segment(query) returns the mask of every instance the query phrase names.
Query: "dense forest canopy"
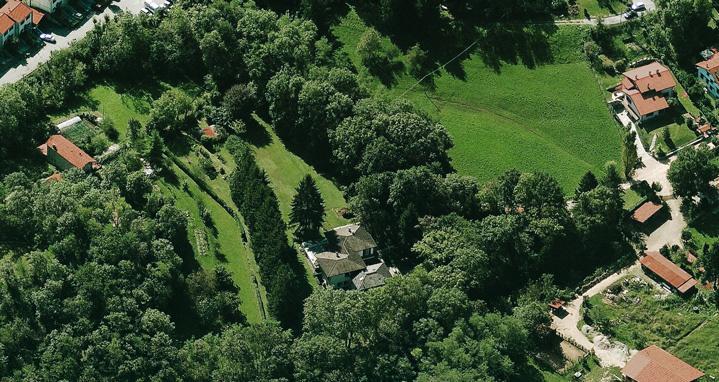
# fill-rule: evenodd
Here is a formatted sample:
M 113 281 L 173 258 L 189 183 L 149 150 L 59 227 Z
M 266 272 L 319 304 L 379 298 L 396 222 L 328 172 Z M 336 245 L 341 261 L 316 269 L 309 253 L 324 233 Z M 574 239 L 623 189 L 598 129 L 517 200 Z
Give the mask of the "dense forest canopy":
M 261 4 L 282 12 L 259 8 L 249 1 L 180 1 L 161 18 L 125 15 L 102 21 L 84 38 L 16 85 L 0 87 L 0 159 L 6 172 L 0 190 L 0 381 L 393 381 L 500 381 L 516 379 L 527 367 L 530 355 L 548 340 L 550 318 L 545 303 L 565 293 L 554 284 L 569 285 L 625 253 L 628 238 L 623 224 L 622 191 L 614 177 L 587 175 L 578 188 L 571 210 L 557 181 L 547 174 L 509 171 L 486 185 L 453 172 L 448 154 L 453 142 L 446 129 L 407 101 L 374 96 L 361 86 L 350 60 L 323 34 L 345 2 L 318 0 Z M 353 212 L 381 243 L 387 263 L 405 269 L 405 275 L 391 279 L 386 286 L 364 292 L 311 289 L 292 246 L 275 195 L 246 141 L 259 130 L 254 117 L 267 119 L 288 146 L 343 185 Z M 230 135 L 225 144 L 237 169 L 227 176 L 232 200 L 243 217 L 268 295 L 270 320 L 249 325 L 239 309 L 237 287 L 224 267 L 203 271 L 187 256 L 187 214 L 159 194 L 142 172 L 141 156 L 162 168 L 164 140 L 193 132 L 200 117 Z M 192 82 L 201 90 L 196 97 L 171 89 L 156 98 L 146 126 L 132 120 L 128 129 L 131 149 L 94 176 L 70 170 L 61 182 L 37 182 L 37 174 L 21 166 L 50 131 L 48 116 L 92 84 L 91 79 L 130 82 L 159 81 Z M 555 1 L 450 1 L 445 5 L 457 18 L 456 32 L 463 32 L 460 21 L 483 23 L 540 18 L 554 12 Z M 371 1 L 356 5 L 380 29 L 441 24 L 440 1 Z M 666 38 L 679 39 L 677 28 Z M 313 198 L 311 180 L 304 186 Z

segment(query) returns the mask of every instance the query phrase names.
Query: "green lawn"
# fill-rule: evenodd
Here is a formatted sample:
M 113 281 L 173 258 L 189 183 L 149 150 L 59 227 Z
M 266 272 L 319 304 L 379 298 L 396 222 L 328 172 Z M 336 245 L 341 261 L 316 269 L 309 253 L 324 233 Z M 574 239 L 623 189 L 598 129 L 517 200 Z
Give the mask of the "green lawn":
M 169 167 L 177 181 L 162 178 L 157 182 L 162 192 L 174 200 L 177 207 L 188 213 L 190 217 L 190 223 L 188 229 L 188 239 L 192 244 L 195 258 L 204 269 L 211 269 L 219 265 L 225 266 L 231 273 L 236 284 L 240 290 L 241 309 L 250 323 L 260 322 L 262 318 L 255 285 L 253 279 L 259 280 L 258 270 L 251 251 L 241 242 L 242 230 L 238 222 L 213 199 L 201 190 L 197 184 L 184 172 L 173 163 Z M 202 202 L 212 216 L 212 220 L 216 231 L 204 225 L 199 215 L 198 200 Z M 208 250 L 203 254 L 198 247 L 198 235 L 202 236 L 203 231 Z M 260 284 L 260 294 L 266 307 L 266 298 L 264 289 Z M 184 190 L 182 184 L 187 184 L 187 190 Z
M 624 209 L 631 210 L 644 200 L 644 199 L 640 194 L 635 191 L 631 189 L 626 189 L 623 195 L 624 205 Z
M 646 135 L 647 144 L 651 144 L 654 135 L 656 137 L 656 151 L 660 147 L 666 153 L 689 143 L 697 138 L 697 135 L 684 124 L 671 123 L 671 124 L 656 128 Z M 668 129 L 671 140 L 671 145 L 664 141 L 664 131 Z
M 627 8 L 625 0 L 578 0 L 577 3 L 579 6 L 580 17 L 584 18 L 584 11 L 587 10 L 592 17 L 605 16 L 622 13 Z
M 292 199 L 295 194 L 295 190 L 301 179 L 308 174 L 314 178 L 325 202 L 325 221 L 322 227 L 327 230 L 350 223 L 350 221 L 337 214 L 340 209 L 347 207 L 343 194 L 332 181 L 317 173 L 314 168 L 305 162 L 299 157 L 288 150 L 267 123 L 257 119 L 259 126 L 265 129 L 270 139 L 269 143 L 260 147 L 254 146 L 255 157 L 258 164 L 266 173 L 272 188 L 278 198 L 279 205 L 285 222 L 288 222 Z M 304 266 L 308 280 L 314 280 L 314 272 L 309 263 L 301 253 L 298 245 L 295 243 L 300 263 Z M 288 227 L 288 241 L 293 242 L 292 228 Z M 310 281 L 310 285 L 314 288 L 318 287 L 317 282 Z M 230 158 L 229 154 L 224 149 L 222 153 L 226 158 Z
M 117 129 L 120 133 L 120 139 L 124 138 L 127 130 L 127 123 L 132 118 L 136 119 L 145 124 L 149 119 L 150 110 L 153 97 L 151 92 L 134 89 L 129 90 L 125 89 L 121 89 L 113 85 L 96 85 L 84 94 L 81 94 L 73 105 L 62 113 L 51 117 L 54 123 L 60 122 L 81 112 L 96 112 L 112 121 Z
M 549 49 L 553 58 L 552 63 L 530 68 L 521 64 L 503 63 L 497 71 L 486 65 L 479 55 L 474 55 L 462 63 L 463 79 L 446 72 L 435 78 L 435 90 L 416 88 L 405 96 L 419 107 L 444 124 L 454 139 L 455 146 L 450 152 L 454 167 L 462 174 L 475 176 L 482 182 L 492 179 L 508 169 L 515 168 L 521 171 L 545 171 L 556 177 L 566 192 L 571 192 L 582 175 L 588 170 L 601 175 L 604 164 L 612 159 L 620 162 L 620 129 L 612 119 L 599 86 L 581 51 L 586 30 L 579 27 L 562 27 L 549 36 Z M 360 63 L 355 53 L 356 44 L 362 33 L 361 22 L 352 11 L 334 32 L 356 65 Z M 416 80 L 406 74 L 397 79 L 397 86 L 388 89 L 373 82 L 368 84 L 379 92 L 384 92 L 391 97 L 400 97 Z M 366 73 L 366 69 L 360 68 L 360 73 Z
M 680 83 L 677 82 L 676 90 L 677 92 L 677 97 L 679 101 L 686 110 L 688 112 L 694 116 L 700 116 L 700 111 L 693 103 L 690 99 L 687 93 Z
M 350 223 L 348 220 L 339 215 L 338 211 L 348 206 L 343 194 L 333 182 L 319 174 L 308 164 L 287 149 L 274 132 L 267 124 L 261 123 L 271 138 L 271 142 L 261 147 L 254 147 L 257 163 L 267 174 L 272 187 L 278 198 L 281 211 L 286 221 L 288 220 L 292 199 L 295 194 L 295 190 L 302 178 L 308 174 L 314 178 L 319 188 L 325 203 L 325 219 L 324 228 L 329 229 Z

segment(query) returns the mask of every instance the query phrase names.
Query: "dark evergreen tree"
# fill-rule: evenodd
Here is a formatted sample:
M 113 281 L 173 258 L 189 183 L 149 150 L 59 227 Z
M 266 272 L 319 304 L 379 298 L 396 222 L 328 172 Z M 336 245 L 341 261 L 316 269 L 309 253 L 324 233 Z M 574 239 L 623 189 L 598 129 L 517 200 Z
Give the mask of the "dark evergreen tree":
M 324 201 L 315 181 L 310 175 L 306 175 L 300 182 L 296 189 L 296 194 L 291 202 L 290 224 L 295 226 L 294 236 L 298 241 L 302 241 L 317 238 L 325 216 L 324 207 Z
M 590 171 L 587 171 L 583 176 L 580 181 L 575 191 L 575 196 L 577 197 L 581 194 L 592 190 L 598 186 L 598 181 L 594 174 Z

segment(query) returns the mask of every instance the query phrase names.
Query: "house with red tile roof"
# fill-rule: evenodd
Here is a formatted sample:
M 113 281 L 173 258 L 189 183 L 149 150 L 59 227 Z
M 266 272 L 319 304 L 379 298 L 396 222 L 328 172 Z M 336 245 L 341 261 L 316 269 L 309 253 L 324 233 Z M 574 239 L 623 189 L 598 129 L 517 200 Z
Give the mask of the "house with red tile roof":
M 670 70 L 656 61 L 649 64 L 635 68 L 623 73 L 623 78 L 617 90 L 621 91 L 624 95 L 623 99 L 623 103 L 630 116 L 635 121 L 643 122 L 657 116 L 662 112 L 670 108 L 666 98 L 673 96 L 676 82 Z
M 698 77 L 706 86 L 706 91 L 716 98 L 719 98 L 719 53 L 718 49 L 712 48 L 713 49 L 708 49 L 702 52 L 703 61 L 696 63 L 697 73 Z
M 46 156 L 48 161 L 59 169 L 64 170 L 74 167 L 88 172 L 94 170 L 98 169 L 102 166 L 91 156 L 61 135 L 52 135 L 46 142 L 38 147 L 41 153 Z
M 647 252 L 644 256 L 639 259 L 642 267 L 645 271 L 649 271 L 663 282 L 682 295 L 686 294 L 694 288 L 698 282 L 688 273 L 658 252 Z
M 29 27 L 38 25 L 44 17 L 44 14 L 17 0 L 8 0 L 0 9 L 0 46 L 4 45 L 12 37 L 20 34 Z
M 622 370 L 622 373 L 626 381 L 641 382 L 693 382 L 699 380 L 705 374 L 675 356 L 654 345 L 652 345 L 637 353 L 630 359 Z

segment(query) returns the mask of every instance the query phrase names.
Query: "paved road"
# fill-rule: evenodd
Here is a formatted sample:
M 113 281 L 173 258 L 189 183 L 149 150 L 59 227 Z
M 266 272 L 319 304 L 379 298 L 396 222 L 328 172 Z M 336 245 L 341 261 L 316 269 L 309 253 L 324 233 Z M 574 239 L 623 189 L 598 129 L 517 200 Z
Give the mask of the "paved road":
M 105 9 L 103 13 L 95 15 L 87 20 L 85 23 L 65 36 L 56 35 L 56 44 L 46 44 L 40 51 L 17 66 L 11 68 L 0 77 L 0 84 L 7 84 L 16 82 L 33 71 L 41 64 L 49 60 L 52 52 L 67 48 L 72 42 L 84 38 L 95 26 L 95 20 L 99 21 L 106 16 L 111 16 L 123 12 L 129 12 L 134 14 L 138 14 L 144 6 L 142 0 L 120 0 Z

